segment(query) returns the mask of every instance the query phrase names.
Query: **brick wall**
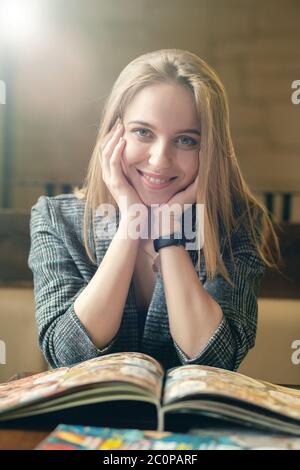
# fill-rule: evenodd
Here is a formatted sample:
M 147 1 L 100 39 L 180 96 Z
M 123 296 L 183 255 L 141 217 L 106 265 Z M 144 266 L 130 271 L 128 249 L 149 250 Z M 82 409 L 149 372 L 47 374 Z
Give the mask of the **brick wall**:
M 113 0 L 67 1 L 63 3 L 56 0 L 45 2 L 42 20 L 45 33 L 35 45 L 19 51 L 15 59 L 14 94 L 15 98 L 14 157 L 13 165 L 15 180 L 13 200 L 14 207 L 28 209 L 43 190 L 43 183 L 49 181 L 60 183 L 80 182 L 84 176 L 95 141 L 98 121 L 103 101 L 121 70 L 132 59 L 147 51 L 163 48 L 174 47 L 191 50 L 207 60 L 217 71 L 225 84 L 229 98 L 233 136 L 238 157 L 244 174 L 251 187 L 256 190 L 287 191 L 300 190 L 300 107 L 291 103 L 291 83 L 300 77 L 300 2 L 295 0 Z M 291 220 L 300 222 L 300 196 L 293 203 Z M 280 195 L 275 202 L 275 211 L 280 212 L 281 200 Z

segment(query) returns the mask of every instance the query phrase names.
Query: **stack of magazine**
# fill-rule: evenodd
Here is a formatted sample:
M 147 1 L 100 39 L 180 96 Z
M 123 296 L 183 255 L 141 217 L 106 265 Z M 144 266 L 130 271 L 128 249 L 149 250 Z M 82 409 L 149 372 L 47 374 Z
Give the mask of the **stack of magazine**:
M 300 391 L 256 380 L 238 373 L 202 365 L 186 365 L 164 371 L 159 362 L 145 354 L 133 352 L 125 352 L 112 354 L 92 359 L 70 367 L 59 368 L 11 382 L 0 384 L 0 422 L 7 423 L 38 426 L 52 428 L 60 423 L 115 428 L 133 428 L 162 431 L 185 432 L 222 423 L 233 423 L 267 431 L 291 434 L 300 436 Z
M 265 450 L 269 449 L 300 450 L 300 438 L 282 435 L 249 431 L 236 427 L 232 427 L 224 429 L 215 429 L 196 431 L 192 434 L 185 434 L 151 431 L 144 431 L 129 429 L 119 429 L 88 427 L 67 425 L 61 424 L 35 449 L 40 450 L 150 450 L 245 450 Z

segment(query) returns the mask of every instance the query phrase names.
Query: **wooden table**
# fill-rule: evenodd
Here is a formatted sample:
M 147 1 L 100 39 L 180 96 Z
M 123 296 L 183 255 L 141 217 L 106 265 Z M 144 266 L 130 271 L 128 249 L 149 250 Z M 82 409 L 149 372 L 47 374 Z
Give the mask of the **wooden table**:
M 50 431 L 46 432 L 46 431 L 19 430 L 10 429 L 0 429 L 0 450 L 29 450 L 33 449 L 44 439 L 49 435 Z

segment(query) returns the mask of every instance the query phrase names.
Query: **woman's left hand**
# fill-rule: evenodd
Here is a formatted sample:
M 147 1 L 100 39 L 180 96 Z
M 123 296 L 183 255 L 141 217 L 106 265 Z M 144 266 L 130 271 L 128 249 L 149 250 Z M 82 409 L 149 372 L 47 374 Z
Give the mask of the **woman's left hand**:
M 182 209 L 182 213 L 184 210 L 184 205 L 187 204 L 194 204 L 196 201 L 197 190 L 199 178 L 199 176 L 197 176 L 193 182 L 185 189 L 174 195 L 167 203 L 168 206 L 172 206 L 174 204 L 179 204 Z
M 154 209 L 154 217 L 157 221 L 156 226 L 156 230 L 159 237 L 173 233 L 176 231 L 181 231 L 181 223 L 183 214 L 190 206 L 196 202 L 198 182 L 199 182 L 199 176 L 197 176 L 193 182 L 186 188 L 173 196 L 167 203 L 163 204 L 158 207 Z M 162 223 L 160 223 L 160 214 L 162 214 Z M 184 206 L 188 204 L 188 207 Z M 165 218 L 168 217 L 168 220 Z

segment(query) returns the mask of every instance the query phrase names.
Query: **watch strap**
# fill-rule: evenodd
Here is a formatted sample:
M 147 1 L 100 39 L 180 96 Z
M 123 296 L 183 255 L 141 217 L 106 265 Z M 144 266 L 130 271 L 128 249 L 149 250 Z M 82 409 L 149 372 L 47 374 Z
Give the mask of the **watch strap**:
M 185 240 L 181 233 L 179 234 L 175 232 L 175 233 L 169 235 L 165 235 L 154 240 L 153 244 L 156 252 L 159 252 L 160 249 L 164 247 L 171 246 L 184 246 L 185 248 Z

